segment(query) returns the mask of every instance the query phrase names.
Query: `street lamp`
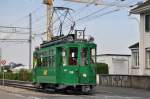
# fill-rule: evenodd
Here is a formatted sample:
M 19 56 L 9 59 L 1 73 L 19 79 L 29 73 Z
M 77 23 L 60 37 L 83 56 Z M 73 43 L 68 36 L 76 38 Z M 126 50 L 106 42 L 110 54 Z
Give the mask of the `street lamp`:
M 131 16 L 130 12 L 128 16 L 129 18 L 130 19 L 135 20 L 138 24 L 138 32 L 140 32 L 140 19 L 139 19 L 136 17 Z
M 4 70 L 4 64 L 7 62 L 5 60 L 1 60 L 1 63 L 0 64 L 3 64 L 3 87 L 5 84 L 4 80 L 5 82 L 5 72 L 7 72 L 7 70 Z
M 5 85 L 4 81 L 5 77 L 4 70 L 4 65 L 3 68 L 3 87 Z
M 137 21 L 137 22 L 140 27 L 140 21 L 137 17 L 133 17 L 129 16 L 129 20 L 130 19 Z

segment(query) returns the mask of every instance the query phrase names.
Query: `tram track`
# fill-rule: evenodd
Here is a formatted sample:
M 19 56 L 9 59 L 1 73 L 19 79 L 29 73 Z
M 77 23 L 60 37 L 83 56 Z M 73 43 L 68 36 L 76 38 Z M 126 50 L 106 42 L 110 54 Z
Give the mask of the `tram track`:
M 57 93 L 62 94 L 66 94 L 72 95 L 79 94 L 77 95 L 82 95 L 85 93 L 75 93 L 69 92 L 65 93 L 67 92 L 65 90 L 55 91 L 51 89 L 47 89 L 43 90 L 42 88 L 37 88 L 31 83 L 33 82 L 26 81 L 12 80 L 5 79 L 3 84 L 3 80 L 1 78 L 0 80 L 0 85 L 11 87 L 25 89 L 29 90 L 34 91 L 45 93 L 50 94 L 59 94 Z
M 13 80 L 9 80 L 5 79 L 3 84 L 3 80 L 1 78 L 0 80 L 0 85 L 5 86 L 17 88 L 25 89 L 29 90 L 34 91 L 45 93 L 52 94 L 58 94 L 59 93 L 64 94 L 64 91 L 57 91 L 57 92 L 53 90 L 49 89 L 44 89 L 44 90 L 41 88 L 36 88 L 32 83 L 32 82 L 25 81 Z
M 31 90 L 35 90 L 37 88 L 35 87 L 34 86 L 32 83 L 32 82 L 25 81 L 13 80 L 9 80 L 5 79 L 5 80 L 0 79 L 0 85 L 8 86 L 13 87 L 25 89 Z

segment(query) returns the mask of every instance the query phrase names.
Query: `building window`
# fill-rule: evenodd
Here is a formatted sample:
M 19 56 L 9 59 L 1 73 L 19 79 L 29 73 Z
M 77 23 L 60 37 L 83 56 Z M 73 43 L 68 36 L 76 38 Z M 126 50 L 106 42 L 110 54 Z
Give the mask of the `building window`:
M 139 67 L 139 51 L 137 50 L 132 50 L 132 66 L 135 67 Z
M 150 68 L 150 48 L 146 48 L 146 68 Z
M 145 30 L 146 32 L 150 32 L 150 14 L 148 15 L 146 15 L 145 18 Z

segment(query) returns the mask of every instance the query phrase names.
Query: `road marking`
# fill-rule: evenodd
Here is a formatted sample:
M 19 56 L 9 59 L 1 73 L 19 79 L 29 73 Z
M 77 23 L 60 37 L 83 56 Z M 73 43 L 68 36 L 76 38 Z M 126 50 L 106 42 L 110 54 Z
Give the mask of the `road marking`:
M 89 97 L 96 99 L 100 97 L 103 99 L 141 99 L 143 97 L 134 97 L 130 96 L 132 97 L 123 96 L 119 96 L 113 95 L 115 96 L 111 95 L 97 95 L 97 94 L 94 96 L 95 95 L 91 96 L 85 96 L 85 95 L 83 96 L 88 98 Z
M 100 91 L 97 93 L 109 93 L 110 94 L 114 92 L 110 91 Z
M 106 99 L 109 98 L 113 99 L 111 98 L 118 99 L 118 98 L 125 99 L 141 99 L 141 97 L 134 97 L 130 96 L 132 97 L 119 96 L 105 96 Z
M 11 94 L 18 97 L 24 98 L 26 97 L 20 94 Z
M 30 96 L 26 98 L 29 99 L 45 99 L 47 98 L 42 98 Z

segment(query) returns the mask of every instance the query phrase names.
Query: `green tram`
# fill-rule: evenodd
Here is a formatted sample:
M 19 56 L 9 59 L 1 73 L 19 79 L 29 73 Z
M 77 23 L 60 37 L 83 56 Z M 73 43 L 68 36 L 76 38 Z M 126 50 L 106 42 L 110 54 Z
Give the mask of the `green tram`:
M 35 49 L 33 56 L 33 83 L 37 85 L 41 88 L 52 88 L 56 90 L 62 89 L 69 90 L 67 89 L 72 90 L 84 92 L 90 92 L 95 87 L 96 83 L 96 75 L 94 67 L 96 60 L 96 44 L 93 43 L 93 40 L 78 39 L 76 35 L 77 34 L 71 34 L 69 35 L 55 38 L 55 39 L 51 40 L 53 41 L 45 42 L 39 46 L 41 47 Z

